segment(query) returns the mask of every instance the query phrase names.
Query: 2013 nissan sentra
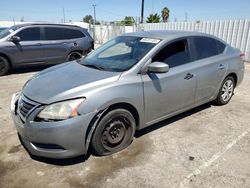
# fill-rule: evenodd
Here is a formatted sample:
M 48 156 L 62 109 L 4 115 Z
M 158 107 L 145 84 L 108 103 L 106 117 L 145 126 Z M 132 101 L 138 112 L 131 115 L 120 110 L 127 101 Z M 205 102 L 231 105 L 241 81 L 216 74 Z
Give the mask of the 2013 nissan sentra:
M 210 35 L 195 32 L 159 31 L 145 31 L 126 34 L 117 37 L 103 45 L 80 61 L 74 61 L 52 67 L 40 72 L 26 82 L 21 92 L 14 94 L 11 103 L 11 109 L 13 118 L 19 137 L 30 153 L 34 155 L 52 158 L 66 158 L 86 154 L 90 146 L 97 155 L 108 155 L 126 148 L 132 142 L 135 131 L 154 124 L 158 122 L 208 102 L 215 101 L 221 105 L 227 104 L 233 95 L 235 87 L 241 83 L 244 75 L 244 64 L 239 50 L 232 47 L 221 40 Z

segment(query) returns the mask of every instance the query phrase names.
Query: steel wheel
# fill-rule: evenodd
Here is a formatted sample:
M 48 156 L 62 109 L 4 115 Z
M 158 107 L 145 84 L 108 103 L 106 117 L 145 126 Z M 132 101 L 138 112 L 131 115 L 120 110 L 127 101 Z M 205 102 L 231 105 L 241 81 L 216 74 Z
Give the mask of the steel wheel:
M 4 75 L 9 71 L 10 67 L 8 60 L 5 58 L 0 56 L 0 76 Z
M 229 102 L 233 95 L 235 86 L 235 81 L 233 77 L 230 76 L 226 78 L 223 82 L 218 95 L 216 100 L 215 101 L 217 104 L 222 105 L 227 104 Z
M 135 129 L 135 122 L 134 118 L 130 112 L 124 109 L 116 109 L 112 111 L 111 111 L 104 116 L 99 123 L 93 136 L 91 144 L 96 154 L 101 155 L 108 155 L 114 153 L 123 149 L 127 147 L 132 141 L 134 135 Z
M 116 119 L 118 120 L 112 120 L 107 124 L 106 125 L 102 134 L 101 141 L 102 144 L 105 149 L 110 150 L 115 149 L 115 148 L 120 146 L 126 135 L 126 131 L 128 131 L 129 127 L 129 125 L 126 125 L 127 120 L 123 120 L 119 118 Z

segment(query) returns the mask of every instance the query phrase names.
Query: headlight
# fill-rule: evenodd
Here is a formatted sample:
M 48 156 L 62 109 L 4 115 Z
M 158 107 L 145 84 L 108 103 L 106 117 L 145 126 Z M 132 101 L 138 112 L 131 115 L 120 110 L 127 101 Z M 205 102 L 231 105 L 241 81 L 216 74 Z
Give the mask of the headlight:
M 81 99 L 77 99 L 60 102 L 49 105 L 39 113 L 37 117 L 41 119 L 48 120 L 63 120 L 74 117 L 78 115 L 77 109 L 81 103 L 86 99 L 84 98 L 79 98 Z

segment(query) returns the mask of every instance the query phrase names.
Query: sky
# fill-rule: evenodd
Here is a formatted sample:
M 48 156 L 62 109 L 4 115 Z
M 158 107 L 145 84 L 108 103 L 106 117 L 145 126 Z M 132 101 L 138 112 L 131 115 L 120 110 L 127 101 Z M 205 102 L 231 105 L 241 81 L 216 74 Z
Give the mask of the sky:
M 141 7 L 141 0 L 10 0 L 0 0 L 0 21 L 20 21 L 23 17 L 25 21 L 39 21 L 62 22 L 63 18 L 63 10 L 64 8 L 66 22 L 70 20 L 75 21 L 81 21 L 85 15 L 89 14 L 93 15 L 93 5 L 96 5 L 96 19 L 100 21 L 120 21 L 126 16 L 140 17 Z M 144 14 L 146 18 L 150 13 L 156 13 L 160 14 L 163 7 L 168 7 L 170 11 L 170 21 L 185 21 L 185 14 L 187 14 L 188 21 L 207 20 L 241 19 L 250 18 L 250 0 L 206 0 L 208 1 L 200 0 L 145 0 L 145 10 Z

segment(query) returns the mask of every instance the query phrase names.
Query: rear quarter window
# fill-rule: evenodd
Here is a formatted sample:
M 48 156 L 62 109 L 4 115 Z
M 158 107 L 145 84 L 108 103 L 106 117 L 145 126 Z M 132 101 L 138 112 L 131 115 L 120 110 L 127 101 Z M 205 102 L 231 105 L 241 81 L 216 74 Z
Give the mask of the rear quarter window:
M 215 39 L 207 37 L 194 37 L 194 46 L 196 53 L 196 60 L 202 59 L 210 57 L 217 55 L 218 55 L 224 52 L 225 48 L 225 44 Z

